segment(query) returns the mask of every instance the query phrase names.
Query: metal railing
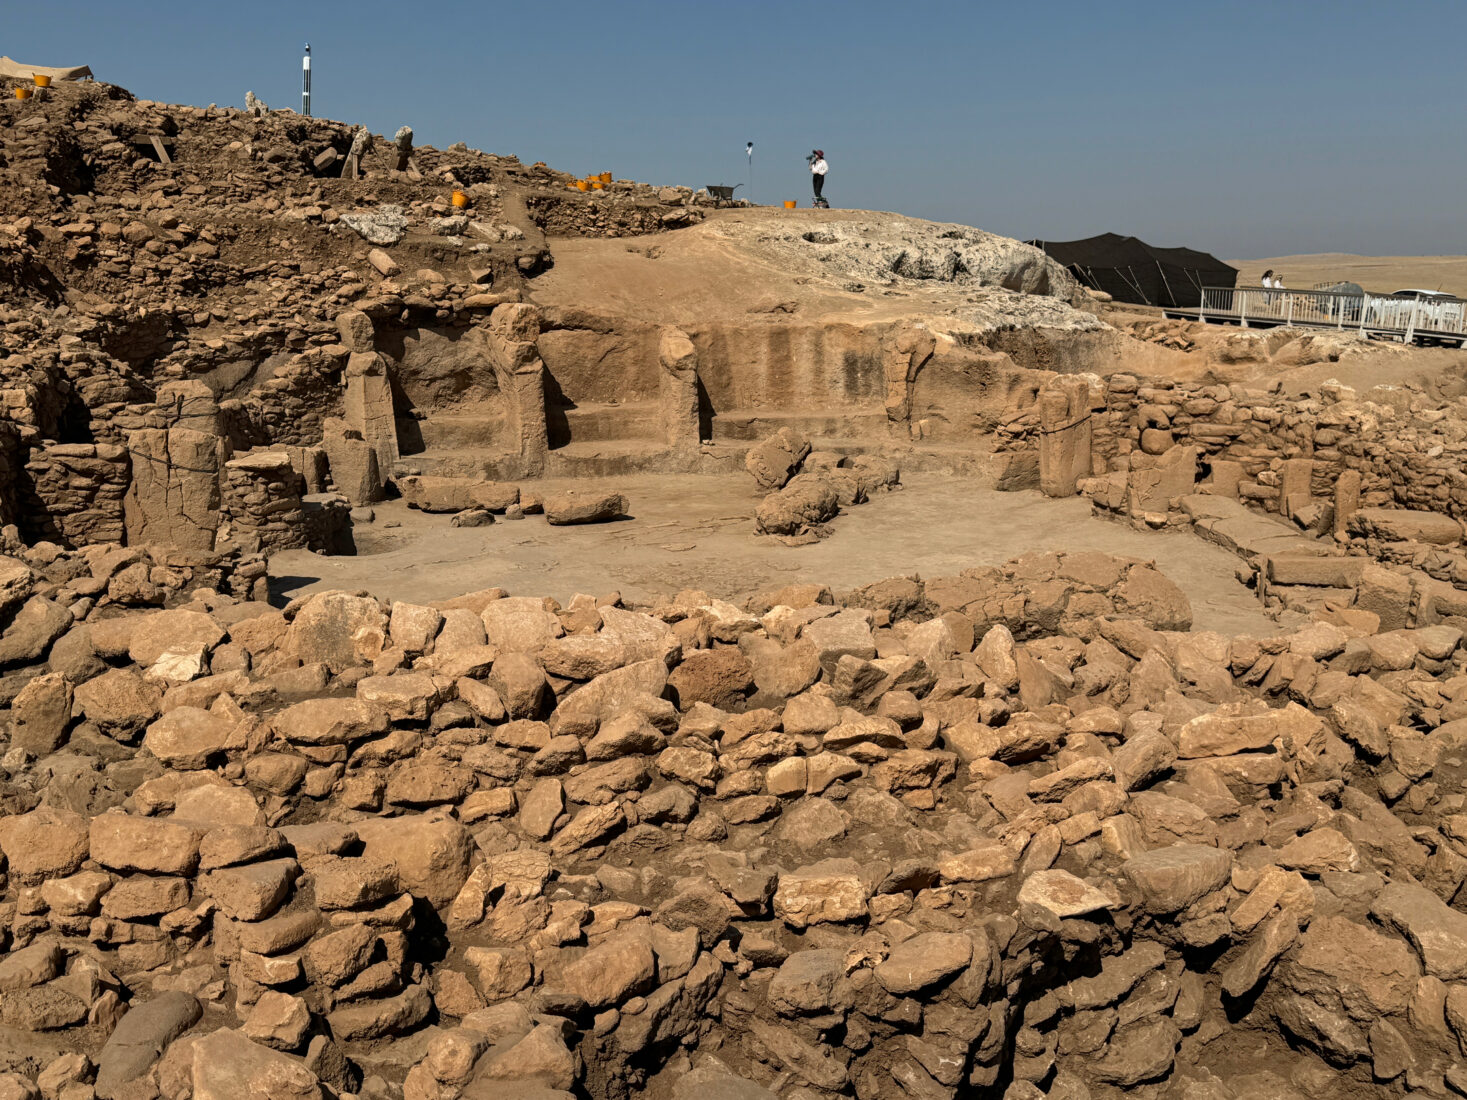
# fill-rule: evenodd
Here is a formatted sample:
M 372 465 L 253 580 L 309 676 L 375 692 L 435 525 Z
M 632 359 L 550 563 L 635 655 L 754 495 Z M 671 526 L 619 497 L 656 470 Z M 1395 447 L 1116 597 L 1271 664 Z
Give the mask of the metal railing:
M 1291 291 L 1257 287 L 1203 288 L 1198 320 L 1235 321 L 1243 325 L 1324 327 L 1398 337 L 1409 343 L 1418 338 L 1467 339 L 1467 303 L 1462 300 L 1388 296 L 1316 290 Z

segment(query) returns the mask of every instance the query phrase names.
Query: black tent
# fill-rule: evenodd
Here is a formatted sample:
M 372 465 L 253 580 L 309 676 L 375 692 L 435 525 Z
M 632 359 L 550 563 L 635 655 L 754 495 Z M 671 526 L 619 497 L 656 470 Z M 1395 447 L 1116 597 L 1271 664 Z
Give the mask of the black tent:
M 1155 248 L 1134 237 L 1108 233 L 1086 239 L 1064 242 L 1037 240 L 1027 242 L 1040 248 L 1072 272 L 1083 285 L 1108 293 L 1117 301 L 1168 307 L 1198 307 L 1203 287 L 1234 287 L 1238 271 L 1209 254 L 1186 248 Z

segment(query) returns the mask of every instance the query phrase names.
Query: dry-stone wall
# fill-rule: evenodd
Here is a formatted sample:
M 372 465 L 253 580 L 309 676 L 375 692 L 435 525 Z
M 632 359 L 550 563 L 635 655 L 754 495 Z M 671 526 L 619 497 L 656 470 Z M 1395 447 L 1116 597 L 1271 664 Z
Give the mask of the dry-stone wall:
M 44 538 L 74 547 L 98 543 L 121 543 L 124 538 L 124 501 L 131 478 L 131 464 L 126 448 L 118 444 L 102 443 L 98 444 L 55 444 L 34 450 L 25 466 L 28 484 L 24 529 L 33 540 Z
M 25 550 L 0 560 L 0 702 L 5 703 L 3 1023 L 14 1050 L 0 1083 L 18 1095 L 444 1098 L 694 1096 L 1103 1098 L 1143 1090 L 1191 1097 L 1440 1094 L 1459 1088 L 1467 921 L 1452 905 L 1467 876 L 1457 828 L 1467 660 L 1460 629 L 1386 630 L 1368 610 L 1324 611 L 1300 629 L 1268 639 L 1189 633 L 1187 599 L 1150 566 L 1096 554 L 1041 555 L 948 578 L 894 578 L 836 597 L 819 585 L 792 586 L 733 605 L 691 590 L 648 610 L 582 595 L 565 604 L 489 590 L 427 606 L 321 592 L 277 609 L 219 583 L 188 589 L 181 567 L 129 550 Z M 169 608 L 135 611 L 151 582 Z

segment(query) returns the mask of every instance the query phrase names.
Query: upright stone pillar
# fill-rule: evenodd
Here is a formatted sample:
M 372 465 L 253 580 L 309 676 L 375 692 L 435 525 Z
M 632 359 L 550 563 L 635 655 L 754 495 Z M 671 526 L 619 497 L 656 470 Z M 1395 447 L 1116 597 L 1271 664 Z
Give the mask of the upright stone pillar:
M 1360 507 L 1362 476 L 1358 470 L 1345 469 L 1335 483 L 1333 529 L 1336 536 L 1345 533 L 1349 520 Z
M 1079 479 L 1090 476 L 1092 471 L 1092 429 L 1089 404 L 1089 380 L 1079 376 L 1061 376 L 1046 385 L 1039 395 L 1040 428 L 1039 453 L 1041 491 L 1052 497 L 1067 497 L 1075 494 Z
M 383 499 L 383 486 L 376 450 L 362 438 L 361 433 L 338 418 L 327 418 L 323 425 L 323 445 L 335 489 L 354 505 L 369 504 Z
M 696 349 L 687 334 L 676 328 L 669 327 L 662 330 L 659 345 L 660 382 L 659 403 L 672 465 L 677 468 L 691 468 L 696 462 L 701 442 L 700 433 L 697 364 Z
M 490 358 L 501 392 L 505 397 L 516 438 L 511 448 L 520 456 L 520 477 L 532 477 L 542 475 L 548 462 L 548 433 L 545 405 L 544 365 L 538 353 L 537 343 L 541 322 L 538 310 L 526 303 L 503 303 L 493 310 L 485 337 Z
M 353 352 L 348 360 L 346 391 L 344 401 L 344 420 L 375 450 L 380 470 L 391 471 L 399 456 L 395 416 L 390 382 L 384 357 L 374 352 Z
M 350 353 L 346 369 L 346 391 L 344 397 L 344 419 L 376 452 L 379 471 L 384 478 L 390 473 L 399 456 L 396 420 L 387 360 L 376 351 L 374 326 L 370 317 L 360 310 L 346 310 L 337 316 L 337 325 L 342 343 Z
M 909 437 L 911 433 L 912 398 L 915 381 L 922 368 L 931 357 L 936 347 L 935 336 L 923 325 L 905 325 L 897 333 L 893 341 L 883 352 L 883 370 L 886 387 L 885 406 L 889 427 L 903 437 Z
M 124 524 L 128 545 L 169 544 L 190 550 L 213 551 L 221 511 L 220 472 L 224 443 L 218 436 L 188 428 L 175 427 L 166 429 L 140 429 L 129 433 L 127 446 L 131 459 L 131 480 L 124 502 Z
M 1313 469 L 1313 460 L 1305 458 L 1284 460 L 1280 469 L 1279 499 L 1280 511 L 1285 517 L 1294 518 L 1302 508 L 1310 503 Z

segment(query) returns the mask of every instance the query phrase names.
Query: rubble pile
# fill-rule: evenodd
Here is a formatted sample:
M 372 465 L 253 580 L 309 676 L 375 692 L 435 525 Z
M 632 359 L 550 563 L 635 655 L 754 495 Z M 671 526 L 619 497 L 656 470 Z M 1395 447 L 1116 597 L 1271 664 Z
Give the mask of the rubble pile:
M 757 533 L 776 537 L 793 546 L 819 540 L 831 534 L 827 524 L 844 507 L 865 503 L 872 491 L 900 489 L 900 470 L 891 459 L 873 453 L 845 456 L 831 451 L 813 451 L 809 440 L 796 429 L 785 427 L 748 451 L 744 465 L 761 490 L 771 490 L 756 509 L 755 524 Z
M 1092 553 L 1036 556 L 950 578 L 894 578 L 835 597 L 819 585 L 796 585 L 734 605 L 691 591 L 645 611 L 582 595 L 565 604 L 489 590 L 426 606 L 327 591 L 277 608 L 220 586 L 174 587 L 163 611 L 84 575 L 54 546 L 5 559 L 4 697 L 7 701 L 0 843 L 6 862 L 0 996 L 12 1093 L 102 1097 L 630 1095 L 1103 1097 L 1150 1084 L 1178 1096 L 1386 1094 L 1403 1086 L 1441 1096 L 1466 1084 L 1458 1044 L 1467 919 L 1452 905 L 1467 874 L 1457 828 L 1466 655 L 1455 627 L 1386 631 L 1364 610 L 1324 612 L 1296 632 L 1265 639 L 1191 633 L 1187 598 L 1149 565 Z

